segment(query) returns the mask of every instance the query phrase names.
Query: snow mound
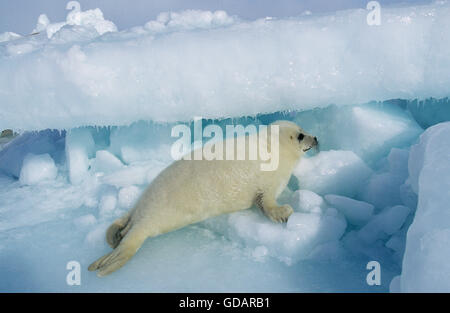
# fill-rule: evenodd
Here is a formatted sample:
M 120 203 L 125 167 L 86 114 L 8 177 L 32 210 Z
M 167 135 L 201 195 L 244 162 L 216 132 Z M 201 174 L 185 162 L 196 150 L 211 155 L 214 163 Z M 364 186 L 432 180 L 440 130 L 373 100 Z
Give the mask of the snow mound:
M 121 208 L 126 209 L 131 209 L 138 199 L 139 195 L 140 195 L 141 191 L 137 186 L 132 185 L 130 186 L 124 187 L 119 190 L 118 197 L 118 203 Z
M 109 173 L 116 171 L 123 168 L 123 164 L 115 155 L 110 152 L 106 150 L 100 150 L 96 152 L 95 159 L 93 166 L 94 166 L 96 171 L 98 172 Z
M 310 259 L 316 257 L 315 253 L 319 250 L 333 249 L 339 246 L 338 242 L 340 238 L 344 233 L 347 225 L 345 218 L 334 209 L 328 208 L 323 214 L 317 213 L 303 213 L 295 212 L 290 216 L 287 224 L 276 224 L 272 222 L 266 217 L 252 210 L 234 213 L 228 216 L 218 218 L 207 221 L 205 224 L 214 229 L 226 235 L 237 242 L 241 242 L 247 247 L 254 249 L 252 255 L 259 261 L 269 256 L 273 257 L 288 265 L 292 265 L 300 260 Z M 321 252 L 325 255 L 325 250 Z
M 365 201 L 374 204 L 378 209 L 382 209 L 390 205 L 395 204 L 399 205 L 403 204 L 415 209 L 416 205 L 416 197 L 413 193 L 410 184 L 407 180 L 408 176 L 408 164 L 409 150 L 392 148 L 387 158 L 383 159 L 386 164 L 384 170 L 372 175 L 370 179 L 361 192 L 361 198 Z
M 290 203 L 294 210 L 299 211 L 305 213 L 321 213 L 323 208 L 325 207 L 325 203 L 322 197 L 313 192 L 309 190 L 297 190 L 291 197 Z
M 367 203 L 342 196 L 334 195 L 326 195 L 325 200 L 333 207 L 339 210 L 346 218 L 349 222 L 354 225 L 361 226 L 365 224 L 369 221 L 372 216 L 374 210 L 374 206 L 368 203 Z
M 214 12 L 198 10 L 187 10 L 179 12 L 163 12 L 158 15 L 156 20 L 147 22 L 144 27 L 147 30 L 153 33 L 161 33 L 180 30 L 207 29 L 217 27 L 230 25 L 234 23 L 234 18 L 231 17 L 224 11 L 219 10 Z
M 407 207 L 399 205 L 397 206 L 389 207 L 384 210 L 379 214 L 376 215 L 372 220 L 359 230 L 358 237 L 362 239 L 365 243 L 369 244 L 373 243 L 378 239 L 380 239 L 387 235 L 392 235 L 398 231 L 402 227 L 411 211 L 412 210 Z
M 409 159 L 409 169 L 411 186 L 418 195 L 418 205 L 414 220 L 409 229 L 407 236 L 406 246 L 400 283 L 401 292 L 450 292 L 450 280 L 442 279 L 450 276 L 450 266 L 448 260 L 450 256 L 450 212 L 449 208 L 450 190 L 450 145 L 448 145 L 448 139 L 450 135 L 450 123 L 446 122 L 430 127 L 420 138 L 420 142 L 411 148 Z
M 70 1 L 67 5 L 67 9 L 72 11 L 68 14 L 65 22 L 51 23 L 47 16 L 45 14 L 41 14 L 38 19 L 37 24 L 32 33 L 46 32 L 48 38 L 52 38 L 57 33 L 61 31 L 61 29 L 67 25 L 72 26 L 80 26 L 85 29 L 94 29 L 97 34 L 93 36 L 98 38 L 98 36 L 108 32 L 116 32 L 117 28 L 112 22 L 104 19 L 102 11 L 98 8 L 93 10 L 81 11 L 80 4 L 76 1 Z
M 48 153 L 57 163 L 61 161 L 65 144 L 65 132 L 62 132 L 46 130 L 47 131 L 35 132 L 28 132 L 7 143 L 0 152 L 0 171 L 8 175 L 18 178 L 20 173 L 25 156 L 30 153 L 33 154 L 43 154 Z
M 88 173 L 89 167 L 90 167 L 89 158 L 93 156 L 95 144 L 89 129 L 83 128 L 75 129 L 67 133 L 66 138 L 66 147 L 65 145 L 66 160 L 69 171 L 70 180 L 73 184 L 77 184 L 81 183 Z
M 0 34 L 0 42 L 12 41 L 13 40 L 17 39 L 21 37 L 23 37 L 13 32 L 5 32 Z
M 24 159 L 20 174 L 19 180 L 22 185 L 31 185 L 36 184 L 44 180 L 50 180 L 54 179 L 57 175 L 57 169 L 55 165 L 54 161 L 49 154 L 35 155 L 31 154 L 27 154 Z
M 354 152 L 368 164 L 373 165 L 373 161 L 378 159 L 383 156 L 387 155 L 392 147 L 402 147 L 411 145 L 416 138 L 423 130 L 411 117 L 409 112 L 393 102 L 385 103 L 372 103 L 364 105 L 350 106 L 344 106 L 340 107 L 333 105 L 326 108 L 311 110 L 304 112 L 300 112 L 295 119 L 295 122 L 310 133 L 315 135 L 319 140 L 321 150 L 350 150 Z
M 299 184 L 302 189 L 307 189 L 315 192 L 321 195 L 330 194 L 335 194 L 349 196 L 355 196 L 373 172 L 353 151 L 337 151 L 331 150 L 329 151 L 323 151 L 312 157 L 308 158 L 302 158 L 298 165 L 294 170 L 293 174 L 297 177 Z

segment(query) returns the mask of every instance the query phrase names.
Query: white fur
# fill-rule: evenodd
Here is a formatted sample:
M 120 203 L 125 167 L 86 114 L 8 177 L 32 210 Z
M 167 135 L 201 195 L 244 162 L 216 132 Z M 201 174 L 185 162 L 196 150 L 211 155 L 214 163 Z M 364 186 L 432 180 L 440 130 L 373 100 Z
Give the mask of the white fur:
M 276 203 L 276 199 L 286 185 L 295 166 L 306 149 L 310 148 L 317 143 L 314 138 L 303 131 L 295 124 L 287 121 L 278 121 L 273 124 L 279 125 L 279 164 L 277 169 L 273 171 L 264 171 L 260 169 L 261 160 L 252 161 L 248 160 L 180 160 L 173 163 L 159 174 L 148 187 L 130 213 L 114 222 L 108 231 L 107 236 L 108 241 L 115 250 L 90 265 L 89 270 L 99 270 L 98 276 L 104 276 L 121 267 L 139 248 L 146 238 L 163 234 L 206 219 L 210 217 L 245 209 L 257 204 L 269 218 L 276 222 L 284 222 L 293 211 L 289 205 L 280 206 Z M 257 140 L 256 135 L 246 136 L 246 148 L 251 140 Z M 298 136 L 301 131 L 305 136 L 300 142 Z

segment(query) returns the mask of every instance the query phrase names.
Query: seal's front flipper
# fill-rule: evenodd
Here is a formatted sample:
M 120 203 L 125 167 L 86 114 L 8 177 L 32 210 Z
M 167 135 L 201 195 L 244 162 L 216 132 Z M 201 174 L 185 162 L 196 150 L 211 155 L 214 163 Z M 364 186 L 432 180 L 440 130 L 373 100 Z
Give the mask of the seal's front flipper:
M 265 215 L 273 221 L 278 223 L 282 223 L 287 222 L 288 218 L 294 212 L 291 206 L 287 204 L 279 206 L 276 202 L 275 197 L 266 195 L 267 194 L 258 193 L 255 199 L 256 205 L 262 210 Z
M 107 254 L 100 258 L 89 266 L 88 269 L 90 271 L 94 271 L 98 270 L 97 276 L 102 277 L 107 275 L 115 271 L 123 266 L 138 250 L 146 238 L 138 229 L 132 229 L 123 239 L 117 247 L 111 252 Z
M 268 218 L 269 217 L 272 221 L 279 223 L 284 223 L 288 221 L 289 216 L 293 213 L 293 209 L 292 208 L 289 204 L 284 204 L 286 205 L 270 207 L 264 209 L 264 212 Z

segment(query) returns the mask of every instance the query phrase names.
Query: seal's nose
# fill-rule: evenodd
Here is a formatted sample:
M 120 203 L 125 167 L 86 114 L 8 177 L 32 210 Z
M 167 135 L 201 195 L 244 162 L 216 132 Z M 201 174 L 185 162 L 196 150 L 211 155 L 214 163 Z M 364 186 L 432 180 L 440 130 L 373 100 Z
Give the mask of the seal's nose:
M 317 146 L 318 142 L 317 137 L 314 137 L 314 141 Z

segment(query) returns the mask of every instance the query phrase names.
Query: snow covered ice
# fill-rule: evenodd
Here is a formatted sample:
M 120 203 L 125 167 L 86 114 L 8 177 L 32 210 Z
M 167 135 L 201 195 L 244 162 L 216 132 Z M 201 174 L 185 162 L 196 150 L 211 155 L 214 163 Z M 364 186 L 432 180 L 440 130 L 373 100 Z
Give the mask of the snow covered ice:
M 57 169 L 53 160 L 49 154 L 35 155 L 31 154 L 27 154 L 23 161 L 23 162 L 19 178 L 20 183 L 25 185 L 29 185 L 38 183 L 44 180 L 51 180 L 56 178 L 57 174 Z
M 112 27 L 97 31 L 106 21 L 101 15 L 91 11 L 82 11 L 79 23 L 67 23 L 49 38 L 46 32 L 0 43 L 0 100 L 8 110 L 0 118 L 1 126 L 29 130 L 50 128 L 65 129 L 88 125 L 106 126 L 127 125 L 138 120 L 171 121 L 188 120 L 200 114 L 206 118 L 235 117 L 286 110 L 311 109 L 331 105 L 361 104 L 374 100 L 380 101 L 397 98 L 410 99 L 445 98 L 450 80 L 450 43 L 441 37 L 450 31 L 450 5 L 446 2 L 423 6 L 383 9 L 383 26 L 370 28 L 366 23 L 367 10 L 359 9 L 339 12 L 328 15 L 244 21 L 221 12 L 186 11 L 163 14 L 149 25 L 160 25 L 162 29 L 143 27 L 117 31 Z M 361 114 L 361 122 L 371 117 L 370 113 L 355 111 L 355 115 Z M 383 119 L 383 111 L 373 118 Z
M 301 188 L 311 190 L 317 193 L 322 194 L 331 193 L 351 196 L 355 196 L 358 190 L 373 172 L 354 152 L 350 151 L 331 150 L 329 151 L 323 151 L 316 156 L 302 160 L 299 165 L 294 171 L 294 175 L 298 178 Z
M 408 292 L 450 292 L 450 281 L 444 278 L 450 277 L 450 270 L 448 259 L 450 252 L 450 232 L 449 228 L 450 214 L 449 198 L 450 194 L 450 147 L 448 143 L 450 132 L 450 122 L 431 126 L 421 137 L 419 143 L 411 148 L 409 162 L 410 182 L 418 196 L 419 200 L 414 220 L 408 232 L 405 255 L 403 261 L 403 269 L 400 281 L 400 290 Z
M 374 206 L 368 203 L 341 196 L 335 195 L 326 195 L 325 198 L 328 203 L 332 206 L 338 209 L 346 218 L 351 224 L 360 226 L 365 224 L 369 221 L 373 214 Z
M 0 33 L 0 128 L 18 130 L 19 136 L 2 141 L 0 153 L 0 291 L 171 291 L 265 292 L 334 291 L 449 291 L 450 167 L 450 113 L 448 100 L 450 81 L 450 41 L 442 37 L 450 34 L 450 5 L 447 1 L 415 7 L 383 8 L 383 24 L 374 28 L 366 25 L 366 10 L 356 9 L 329 14 L 247 21 L 222 11 L 199 11 L 163 12 L 144 25 L 120 31 L 99 9 L 83 11 L 73 4 L 65 21 L 50 21 L 45 14 L 39 16 L 32 36 Z M 286 224 L 273 224 L 256 208 L 220 216 L 146 241 L 137 255 L 124 268 L 101 280 L 86 270 L 89 263 L 110 250 L 105 241 L 105 232 L 110 223 L 133 206 L 147 185 L 171 162 L 172 126 L 181 122 L 193 128 L 193 117 L 202 116 L 204 124 L 267 124 L 278 119 L 292 120 L 319 139 L 320 149 L 308 152 L 295 169 L 287 187 L 278 199 L 281 204 L 290 204 L 295 210 Z M 66 263 L 75 260 L 81 264 L 81 286 L 66 285 Z M 382 282 L 380 286 L 366 285 L 367 263 L 374 260 L 381 264 Z

